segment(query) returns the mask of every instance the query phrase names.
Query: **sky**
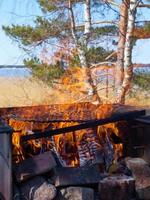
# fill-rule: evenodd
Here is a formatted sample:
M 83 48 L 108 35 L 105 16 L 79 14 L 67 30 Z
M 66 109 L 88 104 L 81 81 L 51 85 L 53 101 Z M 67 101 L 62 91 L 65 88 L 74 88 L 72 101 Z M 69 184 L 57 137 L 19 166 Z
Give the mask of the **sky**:
M 13 41 L 7 36 L 5 34 L 1 27 L 3 25 L 20 24 L 33 24 L 33 21 L 36 16 L 37 15 L 41 14 L 41 12 L 36 0 L 0 0 L 0 65 L 22 65 L 23 63 L 23 59 L 27 56 L 24 51 L 21 50 L 15 42 L 11 42 Z M 150 63 L 150 40 L 140 40 L 134 48 L 133 55 L 133 62 L 140 63 Z M 143 11 L 140 11 L 140 20 L 150 20 L 150 9 L 143 9 Z
M 13 24 L 32 24 L 33 21 L 36 15 L 40 13 L 40 10 L 37 3 L 36 4 L 36 0 L 0 0 L 0 56 L 0 65 L 18 65 L 23 64 L 23 60 L 26 56 L 25 52 L 20 49 L 16 43 L 12 41 L 9 37 L 5 35 L 4 31 L 2 30 L 2 26 L 5 25 L 5 26 Z

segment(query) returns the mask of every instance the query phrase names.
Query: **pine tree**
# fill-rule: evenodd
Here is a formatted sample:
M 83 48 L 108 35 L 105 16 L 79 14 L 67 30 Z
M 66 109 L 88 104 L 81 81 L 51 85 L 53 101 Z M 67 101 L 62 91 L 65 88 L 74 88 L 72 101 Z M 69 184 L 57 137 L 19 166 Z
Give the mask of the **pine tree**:
M 94 0 L 84 0 L 80 1 L 70 0 L 52 0 L 54 1 L 46 0 L 38 0 L 39 4 L 42 10 L 46 14 L 42 16 L 37 16 L 34 26 L 26 25 L 21 25 L 3 26 L 3 29 L 7 35 L 17 42 L 18 42 L 21 47 L 32 55 L 32 59 L 24 62 L 25 64 L 31 68 L 34 76 L 36 76 L 41 79 L 47 81 L 58 78 L 66 71 L 61 69 L 61 62 L 57 62 L 56 64 L 50 63 L 45 63 L 39 59 L 37 55 L 35 55 L 35 48 L 39 49 L 43 47 L 43 43 L 47 46 L 52 43 L 55 45 L 60 44 L 64 41 L 68 40 L 71 44 L 72 48 L 75 48 L 77 52 L 72 59 L 72 63 L 75 65 L 80 65 L 85 71 L 90 88 L 91 92 L 99 102 L 100 100 L 97 89 L 92 78 L 90 70 L 90 65 L 105 60 L 105 56 L 107 57 L 111 51 L 105 49 L 99 45 L 97 46 L 99 42 L 100 38 L 107 34 L 107 36 L 112 35 L 112 34 L 116 35 L 117 29 L 115 25 L 95 26 L 92 20 L 94 8 L 104 6 L 100 1 Z M 76 14 L 77 16 L 79 8 L 81 10 L 78 17 L 81 18 L 81 22 L 77 23 Z M 93 40 L 97 42 L 96 46 L 91 45 Z

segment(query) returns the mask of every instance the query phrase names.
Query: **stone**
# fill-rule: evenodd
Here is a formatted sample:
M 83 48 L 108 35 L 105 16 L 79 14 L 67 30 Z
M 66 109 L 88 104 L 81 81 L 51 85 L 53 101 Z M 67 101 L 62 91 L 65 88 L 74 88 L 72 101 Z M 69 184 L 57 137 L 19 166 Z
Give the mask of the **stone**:
M 147 162 L 145 161 L 141 158 L 126 158 L 125 161 L 128 168 L 130 169 L 135 180 L 136 191 L 139 199 L 149 200 L 150 198 L 150 168 Z
M 43 177 L 39 176 L 37 177 L 35 177 L 30 180 L 28 180 L 24 182 L 20 185 L 20 193 L 21 199 L 36 200 L 53 200 L 56 195 L 56 189 L 52 184 L 48 184 L 46 180 Z
M 19 182 L 24 181 L 28 179 L 37 175 L 43 174 L 53 169 L 56 165 L 55 159 L 50 151 L 47 151 L 47 152 L 37 155 L 31 158 L 26 159 L 21 162 L 20 163 L 15 165 L 14 169 L 14 173 L 16 177 L 18 183 Z
M 58 200 L 58 199 L 61 200 L 94 200 L 94 190 L 90 188 L 76 187 L 67 187 L 69 188 L 61 189 L 57 197 L 55 198 Z
M 107 174 L 104 174 L 100 172 L 100 168 L 99 165 L 95 164 L 95 165 L 80 167 L 66 167 L 56 168 L 55 176 L 54 180 L 55 184 L 56 187 L 79 186 L 89 186 L 98 184 L 99 182 L 102 178 L 107 176 Z
M 135 195 L 135 182 L 133 178 L 125 175 L 115 175 L 107 177 L 100 181 L 98 189 L 99 189 L 100 199 L 103 200 L 113 200 L 111 199 L 118 200 L 131 200 Z

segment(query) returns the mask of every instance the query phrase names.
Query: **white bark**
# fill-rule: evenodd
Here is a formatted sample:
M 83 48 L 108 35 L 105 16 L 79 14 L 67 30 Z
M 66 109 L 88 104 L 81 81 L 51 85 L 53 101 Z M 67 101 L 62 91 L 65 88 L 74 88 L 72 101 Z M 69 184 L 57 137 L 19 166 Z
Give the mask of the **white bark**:
M 84 7 L 84 22 L 85 20 L 84 28 L 84 32 L 83 37 L 79 38 L 78 37 L 76 34 L 76 27 L 73 10 L 72 5 L 72 4 L 71 0 L 69 0 L 68 3 L 69 14 L 71 23 L 71 30 L 72 36 L 74 40 L 78 54 L 80 61 L 81 67 L 86 70 L 85 71 L 87 79 L 87 81 L 86 81 L 89 85 L 90 89 L 89 89 L 88 93 L 95 98 L 95 100 L 101 101 L 97 92 L 97 91 L 96 87 L 92 78 L 91 72 L 88 65 L 85 53 L 85 48 L 87 48 L 88 40 L 90 34 L 91 28 L 91 18 L 90 5 L 90 1 L 92 0 L 85 0 Z
M 136 11 L 138 3 L 138 0 L 131 0 L 130 3 L 129 11 L 128 12 L 128 16 L 127 31 L 125 44 L 124 55 L 124 78 L 120 93 L 119 92 L 118 102 L 120 103 L 124 103 L 125 101 L 125 96 L 130 86 L 131 81 L 133 72 L 132 57 L 133 42 L 133 38 L 132 36 L 134 31 L 135 23 Z
M 81 45 L 76 34 L 76 26 L 74 16 L 72 5 L 72 4 L 71 0 L 67 1 L 69 2 L 68 9 L 69 7 L 69 13 L 71 25 L 71 30 L 72 36 L 74 40 L 78 53 L 79 59 L 80 59 L 80 63 L 82 68 L 86 68 L 87 66 L 87 61 L 85 55 L 85 53 L 82 48 L 82 43 Z
M 84 9 L 84 13 L 85 23 L 84 34 L 88 36 L 90 34 L 91 28 L 91 19 L 90 4 L 90 0 L 85 0 Z
M 126 38 L 127 27 L 128 17 L 128 8 L 129 2 L 130 1 L 126 0 L 125 1 L 124 0 L 120 6 L 120 12 L 119 29 L 119 36 L 117 52 L 117 61 L 115 71 L 115 83 L 116 93 L 116 97 L 117 99 L 120 93 L 124 77 L 124 53 Z
M 88 66 L 87 60 L 85 54 L 84 48 L 87 48 L 88 43 L 88 39 L 90 35 L 91 29 L 91 19 L 90 4 L 90 0 L 85 0 L 84 7 L 84 33 L 83 37 L 78 40 L 77 45 L 78 48 L 77 49 L 80 61 L 82 68 L 87 68 Z

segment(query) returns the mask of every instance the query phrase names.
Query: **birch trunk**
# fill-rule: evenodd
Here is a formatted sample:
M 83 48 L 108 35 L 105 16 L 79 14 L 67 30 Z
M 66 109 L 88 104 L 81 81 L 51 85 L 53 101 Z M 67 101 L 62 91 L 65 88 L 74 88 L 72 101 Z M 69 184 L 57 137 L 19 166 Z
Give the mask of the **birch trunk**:
M 72 4 L 71 0 L 69 0 L 69 13 L 71 24 L 71 30 L 72 36 L 74 40 L 78 54 L 80 62 L 82 68 L 85 69 L 86 76 L 87 78 L 87 82 L 90 88 L 89 89 L 88 93 L 92 96 L 94 101 L 98 101 L 100 104 L 101 100 L 98 94 L 97 89 L 94 83 L 89 66 L 88 62 L 87 64 L 86 54 L 84 49 L 87 48 L 88 43 L 88 39 L 90 35 L 91 29 L 91 19 L 90 2 L 92 0 L 85 0 L 84 7 L 84 16 L 85 22 L 84 29 L 84 33 L 82 38 L 78 38 L 78 37 L 76 34 L 76 28 L 74 16 L 72 5 Z
M 85 22 L 84 35 L 85 33 L 87 40 L 89 35 L 90 34 L 91 28 L 91 19 L 90 4 L 90 0 L 86 0 L 85 4 L 84 5 L 85 9 L 84 7 L 84 14 Z
M 85 51 L 83 50 L 83 46 L 86 45 L 87 45 L 87 38 L 85 37 L 84 36 L 81 40 L 80 38 L 80 42 L 78 36 L 76 34 L 76 27 L 74 15 L 73 11 L 72 4 L 71 0 L 67 1 L 69 2 L 69 13 L 71 25 L 71 30 L 72 36 L 74 40 L 78 54 L 80 61 L 81 66 L 82 68 L 86 68 L 87 66 L 87 60 L 85 55 Z M 86 30 L 89 32 L 88 30 L 90 30 L 89 28 L 89 24 L 88 19 L 86 23 L 87 27 L 84 29 L 88 29 Z M 87 9 L 85 5 L 85 9 L 83 10 L 86 10 Z M 86 35 L 85 31 L 84 34 L 85 35 Z M 90 11 L 89 12 L 90 14 Z M 88 14 L 87 15 L 88 17 Z
M 130 5 L 128 13 L 128 18 L 127 31 L 125 44 L 124 55 L 124 78 L 121 89 L 118 96 L 117 102 L 120 103 L 125 103 L 125 96 L 130 86 L 130 85 L 132 78 L 133 71 L 132 58 L 133 41 L 133 37 L 132 37 L 134 30 L 135 25 L 136 9 L 138 4 L 138 0 L 131 0 L 130 3 Z
M 129 0 L 124 0 L 126 1 L 123 1 L 120 7 L 120 12 L 119 29 L 119 37 L 117 53 L 117 58 L 115 78 L 116 98 L 117 98 L 120 92 L 123 81 L 124 75 L 124 51 L 126 38 L 127 26 L 128 16 L 128 12 Z

